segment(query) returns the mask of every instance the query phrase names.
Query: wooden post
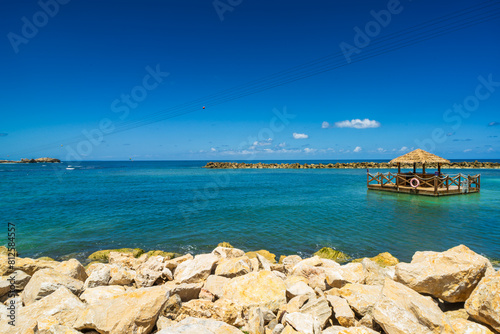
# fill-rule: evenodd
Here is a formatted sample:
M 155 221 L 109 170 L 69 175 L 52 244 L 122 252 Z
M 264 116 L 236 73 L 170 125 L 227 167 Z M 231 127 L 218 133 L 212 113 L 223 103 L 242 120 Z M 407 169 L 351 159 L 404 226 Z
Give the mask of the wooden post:
M 458 181 L 458 191 L 460 194 L 461 190 L 461 177 L 459 174 Z
M 480 175 L 479 173 L 477 180 L 477 186 L 476 187 L 478 192 L 480 189 Z
M 398 192 L 399 190 L 399 186 L 400 170 L 400 164 L 398 161 L 398 173 L 396 175 L 396 185 Z
M 438 177 L 436 176 L 434 176 L 434 194 L 437 195 L 438 193 Z
M 422 166 L 423 170 L 423 176 L 425 179 L 425 175 L 426 171 L 425 168 L 425 164 L 424 162 Z
M 441 165 L 442 164 L 438 163 L 438 174 L 440 177 L 441 173 Z
M 416 174 L 416 162 L 414 162 L 413 165 L 413 174 Z
M 447 174 L 446 179 L 446 184 L 447 192 L 449 192 L 449 177 Z

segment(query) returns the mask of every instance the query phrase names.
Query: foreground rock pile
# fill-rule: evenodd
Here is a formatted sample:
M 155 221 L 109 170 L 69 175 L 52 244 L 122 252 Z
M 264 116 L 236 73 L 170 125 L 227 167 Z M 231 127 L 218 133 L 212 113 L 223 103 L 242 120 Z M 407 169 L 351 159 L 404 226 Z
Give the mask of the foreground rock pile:
M 323 164 L 321 163 L 316 164 L 282 163 L 247 163 L 225 162 L 208 162 L 203 168 L 216 169 L 320 169 L 327 168 L 346 169 L 369 168 L 379 168 L 384 169 L 397 168 L 396 164 L 369 162 L 336 163 Z M 441 168 L 446 169 L 478 169 L 482 168 L 489 169 L 495 169 L 500 168 L 500 163 L 496 162 L 465 162 L 454 162 L 447 164 L 441 164 Z M 401 164 L 401 168 L 406 169 L 413 169 L 413 164 Z M 426 167 L 430 169 L 437 168 L 437 163 L 427 163 Z
M 500 273 L 494 270 L 489 260 L 464 246 L 458 246 L 442 253 L 432 252 L 417 252 L 410 263 L 401 263 L 386 252 L 374 258 L 359 259 L 343 265 L 319 256 L 303 259 L 296 255 L 282 256 L 277 264 L 274 255 L 266 251 L 247 252 L 234 248 L 219 246 L 210 253 L 193 256 L 189 254 L 172 258 L 172 254 L 154 255 L 156 253 L 106 252 L 105 263 L 94 262 L 84 268 L 79 261 L 72 259 L 63 262 L 17 258 L 13 268 L 9 268 L 7 256 L 0 257 L 0 297 L 0 333 L 147 333 L 170 334 L 290 334 L 385 333 L 389 334 L 410 333 L 500 333 Z M 12 274 L 16 277 L 15 290 L 20 294 L 16 297 L 7 297 L 12 285 L 7 280 Z M 7 307 L 14 303 L 17 307 L 14 316 Z M 16 326 L 7 324 L 14 318 Z M 324 248 L 319 254 L 328 254 Z

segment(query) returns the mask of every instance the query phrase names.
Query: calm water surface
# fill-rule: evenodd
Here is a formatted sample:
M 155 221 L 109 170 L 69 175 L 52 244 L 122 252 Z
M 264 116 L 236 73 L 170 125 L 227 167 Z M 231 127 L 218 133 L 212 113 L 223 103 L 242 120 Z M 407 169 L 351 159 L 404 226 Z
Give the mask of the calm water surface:
M 17 248 L 21 255 L 32 257 L 49 256 L 57 258 L 70 253 L 82 259 L 95 250 L 125 247 L 199 253 L 211 250 L 223 240 L 245 250 L 267 249 L 276 254 L 310 254 L 324 246 L 334 247 L 355 257 L 368 256 L 387 251 L 407 262 L 416 250 L 442 251 L 462 243 L 476 251 L 492 258 L 500 258 L 500 170 L 462 170 L 469 174 L 481 173 L 481 194 L 433 198 L 366 191 L 366 169 L 268 170 L 208 170 L 201 168 L 206 162 L 192 162 L 85 162 L 70 164 L 74 170 L 66 169 L 68 164 L 0 164 L 0 214 L 7 230 L 8 221 L 15 222 Z M 458 170 L 443 171 L 455 174 Z

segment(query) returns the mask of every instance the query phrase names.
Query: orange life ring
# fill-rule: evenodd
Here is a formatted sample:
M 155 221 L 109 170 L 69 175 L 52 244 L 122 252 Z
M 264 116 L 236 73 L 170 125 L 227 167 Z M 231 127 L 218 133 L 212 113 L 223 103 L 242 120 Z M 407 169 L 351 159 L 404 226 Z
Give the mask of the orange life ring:
M 418 179 L 416 178 L 412 178 L 410 181 L 410 183 L 411 187 L 416 188 L 420 185 L 420 183 Z M 415 181 L 417 182 L 414 182 Z

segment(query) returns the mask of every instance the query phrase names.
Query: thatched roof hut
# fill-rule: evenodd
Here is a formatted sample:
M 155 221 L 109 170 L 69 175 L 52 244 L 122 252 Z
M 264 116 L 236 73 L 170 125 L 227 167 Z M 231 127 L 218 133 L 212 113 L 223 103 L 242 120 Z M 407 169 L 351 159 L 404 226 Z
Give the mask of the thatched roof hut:
M 400 163 L 412 163 L 414 167 L 414 174 L 416 171 L 416 164 L 421 163 L 423 167 L 423 172 L 425 175 L 425 163 L 438 163 L 438 170 L 440 174 L 440 163 L 450 163 L 450 161 L 434 154 L 428 152 L 421 149 L 417 149 L 401 156 L 390 161 L 391 164 L 398 163 L 398 173 L 400 173 Z
M 428 152 L 421 149 L 417 149 L 401 156 L 390 161 L 391 164 L 396 163 L 423 163 L 421 164 L 430 163 L 450 163 L 450 161 L 448 160 Z

